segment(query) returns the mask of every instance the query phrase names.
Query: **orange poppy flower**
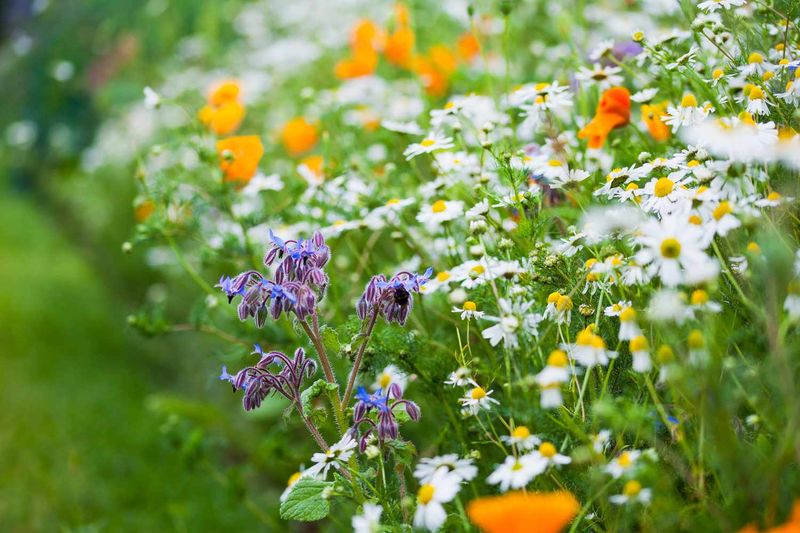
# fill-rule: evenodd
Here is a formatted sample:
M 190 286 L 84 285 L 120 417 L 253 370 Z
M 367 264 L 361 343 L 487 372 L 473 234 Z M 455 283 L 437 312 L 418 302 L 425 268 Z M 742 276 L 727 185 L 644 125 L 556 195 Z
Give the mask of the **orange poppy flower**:
M 227 102 L 233 101 L 237 100 L 240 92 L 240 85 L 234 80 L 225 80 L 212 87 L 211 91 L 209 92 L 208 101 L 211 106 L 220 106 Z
M 281 135 L 282 142 L 287 152 L 293 156 L 296 156 L 308 151 L 315 146 L 318 140 L 318 135 L 316 126 L 308 122 L 302 117 L 297 117 L 285 123 Z
M 764 533 L 800 533 L 800 499 L 797 499 L 794 504 L 791 516 L 789 518 L 784 524 L 764 530 Z M 760 531 L 756 526 L 751 524 L 741 529 L 738 533 L 757 533 Z
M 245 116 L 245 108 L 238 100 L 230 100 L 217 107 L 205 106 L 199 111 L 198 116 L 201 122 L 210 129 L 217 135 L 226 135 L 238 129 Z
M 357 22 L 351 33 L 351 48 L 355 51 L 365 49 L 377 50 L 382 49 L 385 43 L 386 36 L 384 30 L 374 22 L 368 19 L 364 19 Z
M 642 119 L 645 123 L 651 136 L 658 141 L 665 141 L 670 138 L 671 134 L 669 126 L 663 122 L 661 117 L 664 113 L 667 106 L 667 102 L 663 102 L 659 104 L 649 105 L 642 105 L 641 114 L 642 112 Z
M 350 57 L 341 60 L 335 65 L 334 72 L 339 79 L 347 79 L 359 77 L 371 74 L 376 70 L 378 62 L 378 54 L 372 48 L 361 48 L 353 51 Z
M 252 135 L 248 136 L 237 136 L 219 140 L 215 145 L 220 159 L 220 167 L 224 174 L 225 181 L 238 181 L 246 183 L 256 174 L 259 162 L 265 151 L 259 136 Z
M 579 139 L 588 138 L 588 148 L 599 148 L 603 146 L 607 137 L 611 130 L 624 126 L 630 121 L 630 94 L 628 90 L 622 87 L 614 87 L 604 92 L 600 100 L 595 116 L 578 134 Z
M 480 50 L 480 46 L 479 42 L 473 33 L 469 32 L 466 32 L 459 37 L 456 44 L 457 54 L 462 61 L 469 61 L 479 54 Z
M 406 26 L 399 26 L 387 39 L 384 51 L 387 60 L 394 65 L 405 68 L 411 64 L 413 57 L 413 53 L 415 41 L 415 36 L 412 30 Z
M 417 56 L 414 60 L 413 69 L 420 78 L 427 93 L 433 96 L 443 96 L 447 91 L 449 84 L 449 77 L 440 70 L 437 67 L 433 60 L 426 56 Z
M 471 501 L 467 508 L 467 514 L 473 523 L 487 533 L 557 533 L 572 520 L 580 508 L 580 504 L 570 492 L 563 491 L 550 493 L 533 493 L 511 492 L 501 496 L 486 497 Z

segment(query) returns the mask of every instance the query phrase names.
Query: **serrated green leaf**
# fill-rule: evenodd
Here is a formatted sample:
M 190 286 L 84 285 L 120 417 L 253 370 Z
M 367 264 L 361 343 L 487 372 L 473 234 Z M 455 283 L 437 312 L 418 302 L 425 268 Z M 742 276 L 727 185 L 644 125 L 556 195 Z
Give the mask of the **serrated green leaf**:
M 327 516 L 330 510 L 330 505 L 328 500 L 321 495 L 332 483 L 314 479 L 309 477 L 304 477 L 296 482 L 285 501 L 280 504 L 280 517 L 286 520 L 309 521 L 319 520 Z
M 335 330 L 327 326 L 321 326 L 320 334 L 324 347 L 329 355 L 334 355 L 339 353 L 340 349 L 340 342 L 337 334 Z
M 338 384 L 328 382 L 322 379 L 319 379 L 301 393 L 301 403 L 303 411 L 307 416 L 311 416 L 313 409 L 311 403 L 314 399 L 320 396 L 323 392 L 332 392 L 338 390 Z

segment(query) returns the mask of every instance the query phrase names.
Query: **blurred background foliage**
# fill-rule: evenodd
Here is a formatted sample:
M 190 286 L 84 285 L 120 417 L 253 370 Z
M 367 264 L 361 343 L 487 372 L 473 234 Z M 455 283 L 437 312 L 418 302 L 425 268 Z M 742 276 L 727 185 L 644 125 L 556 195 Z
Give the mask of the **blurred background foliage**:
M 126 325 L 126 315 L 141 302 L 144 290 L 158 290 L 158 279 L 137 254 L 123 255 L 119 247 L 133 230 L 133 168 L 109 169 L 112 173 L 90 181 L 81 174 L 81 153 L 92 142 L 104 117 L 141 98 L 143 86 L 150 83 L 187 35 L 203 34 L 209 58 L 227 37 L 229 16 L 237 12 L 237 1 L 141 0 L 13 0 L 0 3 L 0 84 L 3 94 L 0 119 L 0 283 L 5 288 L 0 296 L 0 528 L 5 531 L 216 530 L 275 526 L 269 509 L 278 494 L 264 487 L 253 501 L 243 493 L 246 478 L 282 487 L 289 473 L 262 474 L 279 455 L 266 440 L 254 451 L 246 429 L 227 419 L 219 405 L 236 408 L 238 400 L 216 381 L 218 363 L 206 355 L 223 344 L 187 337 L 148 342 Z M 262 462 L 244 467 L 236 459 L 243 454 Z

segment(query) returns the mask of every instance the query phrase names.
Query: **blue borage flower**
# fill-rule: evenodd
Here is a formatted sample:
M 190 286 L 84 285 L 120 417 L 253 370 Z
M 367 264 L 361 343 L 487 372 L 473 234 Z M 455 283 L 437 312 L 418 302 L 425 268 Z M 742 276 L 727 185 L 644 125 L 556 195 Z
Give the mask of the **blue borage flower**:
M 294 312 L 301 321 L 316 311 L 317 304 L 324 296 L 329 280 L 324 268 L 330 257 L 330 251 L 321 234 L 317 232 L 308 240 L 283 240 L 273 234 L 270 229 L 269 233 L 272 246 L 265 254 L 264 265 L 268 267 L 279 260 L 274 279 L 269 279 L 256 270 L 249 270 L 241 273 L 232 279 L 226 276 L 221 277 L 217 286 L 226 293 L 229 303 L 238 295 L 242 298 L 238 308 L 238 317 L 243 321 L 252 316 L 258 327 L 263 327 L 268 313 L 274 319 L 279 318 L 282 312 Z
M 362 453 L 366 448 L 370 436 L 376 434 L 378 439 L 381 443 L 387 439 L 396 439 L 399 431 L 399 424 L 394 413 L 395 408 L 402 406 L 411 420 L 418 421 L 422 414 L 416 403 L 402 398 L 402 391 L 398 384 L 391 384 L 384 395 L 383 389 L 379 389 L 374 393 L 370 395 L 364 387 L 359 387 L 356 396 L 357 402 L 354 409 L 354 423 L 351 431 L 355 439 L 360 433 L 359 448 Z M 369 416 L 374 410 L 377 415 L 377 423 Z M 367 426 L 366 431 L 360 431 L 361 426 Z
M 375 314 L 381 314 L 388 323 L 394 322 L 404 325 L 413 307 L 413 293 L 420 293 L 420 288 L 429 280 L 433 272 L 432 268 L 428 268 L 422 275 L 415 274 L 405 271 L 399 272 L 388 281 L 383 274 L 372 276 L 357 304 L 357 311 L 359 318 L 363 320 L 368 316 Z
M 301 396 L 301 387 L 305 378 L 309 378 L 315 374 L 317 367 L 316 362 L 306 357 L 303 348 L 296 349 L 293 359 L 281 352 L 275 351 L 264 353 L 260 346 L 256 344 L 252 353 L 261 355 L 259 362 L 253 366 L 242 369 L 234 376 L 227 372 L 227 368 L 223 366 L 219 379 L 231 382 L 234 391 L 239 390 L 245 391 L 243 398 L 244 409 L 248 411 L 259 407 L 264 398 L 275 393 L 279 393 L 295 404 L 299 404 Z

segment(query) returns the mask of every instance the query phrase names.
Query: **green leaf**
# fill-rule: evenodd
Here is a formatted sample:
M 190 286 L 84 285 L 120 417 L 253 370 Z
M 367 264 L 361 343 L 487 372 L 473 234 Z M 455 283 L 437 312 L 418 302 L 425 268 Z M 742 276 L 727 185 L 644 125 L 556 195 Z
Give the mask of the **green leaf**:
M 337 334 L 335 330 L 327 326 L 323 326 L 320 330 L 320 335 L 324 346 L 329 355 L 333 355 L 338 354 L 340 350 L 340 342 Z
M 301 393 L 301 403 L 304 414 L 311 417 L 313 410 L 311 403 L 314 399 L 318 397 L 324 392 L 332 392 L 338 390 L 338 384 L 328 382 L 322 379 L 319 379 Z
M 280 517 L 286 520 L 309 521 L 319 520 L 327 516 L 330 510 L 330 505 L 328 499 L 322 497 L 323 491 L 333 483 L 314 479 L 309 477 L 303 477 L 296 482 L 287 498 L 280 506 Z

